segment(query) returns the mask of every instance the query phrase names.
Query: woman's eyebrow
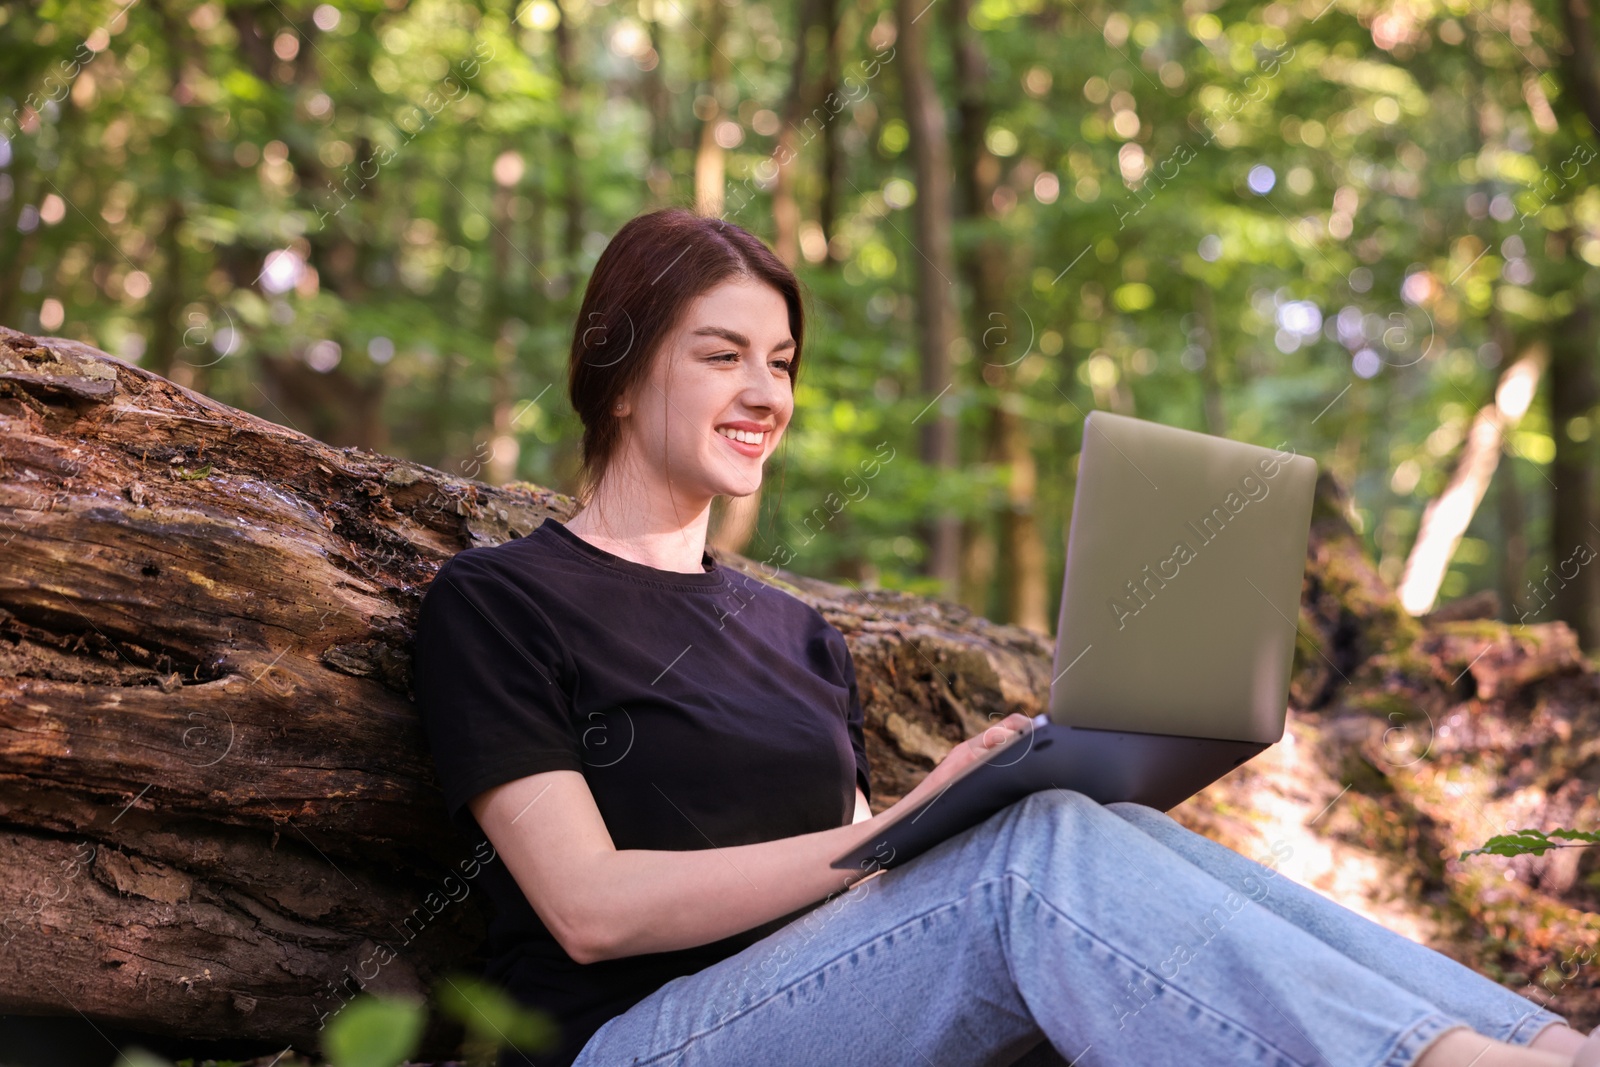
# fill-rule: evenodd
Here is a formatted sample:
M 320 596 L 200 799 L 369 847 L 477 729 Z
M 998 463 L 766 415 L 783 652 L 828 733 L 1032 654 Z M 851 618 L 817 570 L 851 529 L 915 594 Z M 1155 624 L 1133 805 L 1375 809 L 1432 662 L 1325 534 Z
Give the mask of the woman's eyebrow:
M 693 336 L 712 336 L 719 337 L 737 345 L 747 348 L 751 347 L 751 342 L 745 335 L 723 327 L 713 325 L 700 327 L 692 331 Z M 773 347 L 774 352 L 795 347 L 795 341 L 790 336 Z

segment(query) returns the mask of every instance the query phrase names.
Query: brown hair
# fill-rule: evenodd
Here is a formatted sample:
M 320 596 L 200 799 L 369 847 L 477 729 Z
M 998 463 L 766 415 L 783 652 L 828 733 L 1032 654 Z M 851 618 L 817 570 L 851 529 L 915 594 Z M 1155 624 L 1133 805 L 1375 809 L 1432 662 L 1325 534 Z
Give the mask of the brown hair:
M 736 224 L 677 206 L 639 215 L 623 225 L 604 249 L 587 283 L 574 332 L 569 361 L 569 400 L 584 426 L 578 499 L 585 506 L 607 470 L 621 439 L 621 422 L 613 410 L 617 399 L 647 377 L 665 339 L 693 300 L 727 279 L 742 276 L 771 285 L 783 297 L 795 346 L 788 370 L 791 386 L 797 379 L 803 348 L 804 317 L 800 286 L 793 272 L 757 237 Z

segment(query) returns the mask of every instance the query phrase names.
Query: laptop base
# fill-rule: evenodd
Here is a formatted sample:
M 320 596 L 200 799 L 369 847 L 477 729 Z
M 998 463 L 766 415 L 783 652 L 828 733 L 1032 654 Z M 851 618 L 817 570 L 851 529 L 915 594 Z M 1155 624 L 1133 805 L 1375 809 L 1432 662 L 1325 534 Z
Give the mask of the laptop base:
M 965 770 L 935 796 L 899 814 L 880 833 L 830 864 L 833 869 L 861 869 L 869 873 L 898 866 L 1032 793 L 1053 788 L 1075 790 L 1102 804 L 1127 801 L 1166 811 L 1269 747 L 1268 743 L 1067 727 L 1040 716 L 1031 732 L 1017 736 Z

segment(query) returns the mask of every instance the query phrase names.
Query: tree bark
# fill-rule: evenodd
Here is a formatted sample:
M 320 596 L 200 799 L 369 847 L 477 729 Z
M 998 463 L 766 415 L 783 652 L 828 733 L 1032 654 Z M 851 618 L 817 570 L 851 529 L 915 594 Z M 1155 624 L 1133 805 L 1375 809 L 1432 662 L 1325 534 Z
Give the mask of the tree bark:
M 1421 615 L 1432 608 L 1449 564 L 1495 474 L 1507 434 L 1519 423 L 1534 395 L 1547 358 L 1541 345 L 1508 366 L 1499 379 L 1494 396 L 1475 415 L 1453 473 L 1445 489 L 1425 509 L 1398 586 L 1401 603 L 1411 614 Z
M 773 251 L 784 264 L 794 270 L 800 259 L 799 236 L 801 214 L 794 188 L 794 170 L 799 151 L 800 123 L 810 124 L 812 112 L 820 102 L 819 89 L 825 88 L 821 80 L 808 78 L 809 34 L 812 26 L 818 24 L 817 0 L 804 0 L 795 7 L 796 28 L 794 57 L 791 65 L 790 84 L 780 117 L 781 125 L 772 158 L 775 169 L 771 194 L 774 228 Z M 809 143 L 816 134 L 808 131 L 804 143 Z
M 1521 613 L 1526 615 L 1526 609 L 1517 607 L 1523 600 L 1523 584 L 1527 563 L 1527 541 L 1522 490 L 1517 482 L 1515 466 L 1503 456 L 1496 473 L 1496 499 L 1499 523 L 1498 564 L 1496 570 L 1496 585 L 1501 621 L 1510 621 Z
M 1019 363 L 1031 353 L 1031 324 L 1017 319 L 1010 300 L 1008 245 L 999 231 L 992 200 L 1000 173 L 999 160 L 988 151 L 985 139 L 990 112 L 987 97 L 991 74 L 980 35 L 970 25 L 971 0 L 954 0 L 945 8 L 955 63 L 960 125 L 955 142 L 961 193 L 960 217 L 973 226 L 986 226 L 973 245 L 960 251 L 961 268 L 971 295 L 969 335 L 976 338 L 975 354 L 981 361 L 980 379 L 991 388 L 984 442 L 985 458 L 1008 472 L 1004 498 L 992 519 L 999 537 L 990 537 L 986 528 L 980 542 L 990 549 L 966 576 L 964 602 L 980 612 L 991 584 L 987 577 L 998 567 L 1001 620 L 1049 635 L 1054 627 L 1049 607 L 1048 558 L 1036 517 L 1037 472 L 1030 425 L 1021 415 L 1023 400 L 1017 381 Z
M 694 180 L 696 210 L 699 214 L 718 218 L 724 214 L 725 192 L 725 152 L 716 139 L 716 128 L 722 118 L 722 97 L 729 79 L 731 62 L 722 47 L 727 20 L 726 9 L 720 0 L 709 0 L 706 24 L 706 96 L 709 101 L 702 122 L 695 159 Z
M 655 62 L 642 78 L 646 109 L 650 117 L 649 143 L 650 147 L 650 161 L 646 176 L 646 184 L 650 193 L 650 208 L 655 209 L 667 206 L 672 184 L 670 161 L 674 141 L 671 120 L 671 95 L 667 88 L 664 73 L 666 35 L 657 17 L 644 19 L 648 29 L 651 49 L 655 56 Z
M 1549 493 L 1551 512 L 1548 545 L 1550 563 L 1560 574 L 1552 594 L 1554 615 L 1574 629 L 1583 648 L 1591 652 L 1600 646 L 1600 585 L 1595 567 L 1584 565 L 1600 551 L 1600 532 L 1595 522 L 1596 443 L 1590 431 L 1574 437 L 1570 429 L 1573 419 L 1592 420 L 1600 400 L 1600 381 L 1596 380 L 1595 317 L 1588 304 L 1581 303 L 1553 330 L 1549 396 L 1551 429 L 1556 451 L 1549 470 L 1553 485 Z
M 1600 64 L 1597 60 L 1593 24 L 1587 0 L 1559 0 L 1561 19 L 1568 46 L 1560 51 L 1560 65 L 1563 77 L 1580 112 L 1589 124 L 1596 137 L 1600 137 Z
M 950 148 L 942 104 L 930 69 L 927 48 L 926 6 L 919 0 L 896 0 L 895 9 L 900 52 L 900 74 L 915 180 L 913 264 L 916 274 L 918 333 L 922 390 L 931 409 L 921 414 L 920 458 L 934 470 L 954 470 L 959 462 L 958 424 L 946 411 L 942 400 L 954 383 L 951 350 L 956 333 L 951 227 L 952 209 Z M 959 596 L 961 523 L 955 511 L 942 509 L 922 526 L 929 551 L 925 572 L 940 581 L 948 598 Z
M 833 26 L 828 23 L 820 23 L 816 0 L 805 0 L 796 7 L 795 52 L 791 66 L 790 84 L 782 110 L 777 143 L 769 159 L 774 169 L 771 193 L 773 222 L 772 250 L 787 267 L 797 268 L 800 257 L 799 232 L 802 216 L 794 186 L 800 150 L 816 135 L 810 128 L 827 87 L 821 77 L 808 79 L 809 35 L 814 24 L 831 33 Z M 708 543 L 724 552 L 739 552 L 756 533 L 765 488 L 764 484 L 748 495 L 724 499 L 717 507 Z M 713 125 L 708 122 L 702 135 L 704 145 Z M 801 125 L 807 129 L 804 142 L 800 142 Z M 829 116 L 823 115 L 823 125 L 829 124 Z M 719 192 L 718 213 L 722 211 Z
M 558 76 L 561 84 L 562 121 L 556 125 L 556 158 L 563 161 L 563 283 L 561 296 L 565 297 L 575 290 L 579 274 L 578 262 L 584 231 L 583 213 L 584 203 L 580 156 L 576 149 L 574 132 L 582 118 L 582 94 L 574 28 L 571 23 L 571 4 L 553 0 L 560 15 L 553 31 Z
M 823 156 L 818 191 L 817 216 L 822 238 L 827 249 L 820 265 L 826 271 L 836 271 L 841 264 L 834 254 L 833 239 L 836 233 L 841 188 L 845 180 L 845 155 L 841 145 L 841 128 L 844 124 L 842 114 L 840 120 L 828 123 L 823 130 Z M 839 0 L 821 0 L 823 23 L 831 28 L 826 61 L 825 90 L 829 93 L 838 91 L 842 85 L 841 68 L 842 64 L 844 24 L 839 13 Z
M 1596 317 L 1588 287 L 1579 285 L 1584 268 L 1577 274 L 1564 273 L 1580 303 L 1552 330 L 1550 420 L 1557 451 L 1550 471 L 1556 487 L 1550 494 L 1552 512 L 1549 541 L 1552 565 L 1564 571 L 1554 597 L 1557 616 L 1577 631 L 1581 646 L 1590 653 L 1600 647 L 1600 582 L 1592 567 L 1582 566 L 1569 578 L 1564 572 L 1581 544 L 1591 556 L 1600 543 L 1595 517 L 1596 442 L 1587 434 L 1579 441 L 1568 434 L 1569 423 L 1578 417 L 1592 422 L 1600 395 L 1596 366 Z M 1559 49 L 1559 68 L 1565 90 L 1555 104 L 1562 118 L 1575 114 L 1587 122 L 1594 137 L 1600 138 L 1600 61 L 1597 57 L 1594 26 L 1588 0 L 1558 0 L 1566 47 Z M 1566 256 L 1571 256 L 1573 234 L 1569 228 L 1558 234 Z
M 441 974 L 477 966 L 486 917 L 471 863 L 496 862 L 448 826 L 421 726 L 410 703 L 410 639 L 424 590 L 442 561 L 465 547 L 503 542 L 577 510 L 573 498 L 523 482 L 497 488 L 359 448 L 337 449 L 209 399 L 74 341 L 0 331 L 0 865 L 0 1013 L 59 1014 L 195 1039 L 256 1039 L 316 1051 L 321 1020 L 360 990 L 424 994 Z M 1364 556 L 1342 492 L 1326 475 L 1319 484 L 1290 695 L 1290 738 L 1174 810 L 1177 819 L 1253 855 L 1274 811 L 1293 810 L 1327 839 L 1290 824 L 1280 831 L 1383 874 L 1372 890 L 1397 894 L 1404 914 L 1439 914 L 1438 946 L 1477 966 L 1537 976 L 1592 939 L 1600 908 L 1590 856 L 1454 861 L 1501 825 L 1600 825 L 1592 782 L 1600 772 L 1600 681 L 1562 623 L 1517 628 L 1479 621 L 1427 623 L 1406 616 Z M 1053 671 L 1050 641 L 1029 629 L 994 624 L 955 605 L 891 591 L 857 592 L 716 552 L 720 563 L 801 597 L 844 633 L 856 664 L 878 812 L 902 797 L 954 744 L 1008 713 L 1045 710 Z M 1585 1028 L 1600 1018 L 1595 968 L 1582 966 L 1559 992 L 1559 1011 Z M 1508 935 L 1507 902 L 1541 916 L 1537 938 Z M 450 1057 L 461 1034 L 435 1023 L 422 1055 Z M 1427 741 L 1428 759 L 1415 759 L 1396 740 Z

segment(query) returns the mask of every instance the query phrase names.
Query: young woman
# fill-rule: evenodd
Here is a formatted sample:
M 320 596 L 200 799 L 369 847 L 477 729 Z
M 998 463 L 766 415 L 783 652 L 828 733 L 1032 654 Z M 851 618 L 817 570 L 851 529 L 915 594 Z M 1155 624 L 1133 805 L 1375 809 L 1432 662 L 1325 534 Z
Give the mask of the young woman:
M 415 686 L 445 798 L 457 826 L 499 853 L 481 874 L 494 906 L 489 977 L 559 1020 L 564 1043 L 546 1057 L 505 1054 L 500 1065 L 963 1065 L 1041 1064 L 1307 1067 L 1567 1067 L 1597 1054 L 1561 1017 L 1138 804 L 1100 805 L 1071 790 L 1037 793 L 904 865 L 870 875 L 832 870 L 831 860 L 876 834 L 854 666 L 841 634 L 798 598 L 720 566 L 704 548 L 713 498 L 754 493 L 791 419 L 804 335 L 799 283 L 761 241 L 735 225 L 672 208 L 630 220 L 605 249 L 588 284 L 571 350 L 569 396 L 584 425 L 581 511 L 500 545 L 469 548 L 446 562 L 426 594 L 416 639 Z M 1017 714 L 955 748 L 901 803 L 917 803 L 1030 720 Z

